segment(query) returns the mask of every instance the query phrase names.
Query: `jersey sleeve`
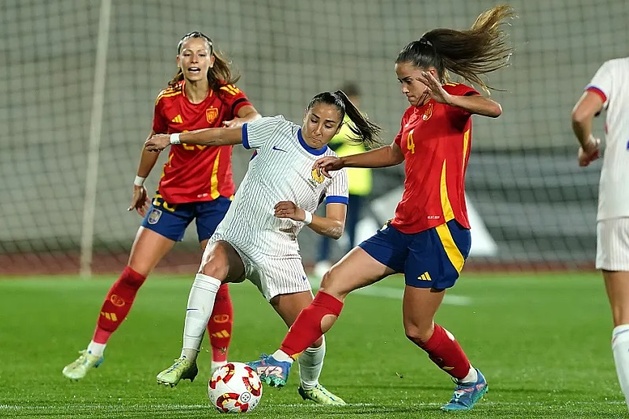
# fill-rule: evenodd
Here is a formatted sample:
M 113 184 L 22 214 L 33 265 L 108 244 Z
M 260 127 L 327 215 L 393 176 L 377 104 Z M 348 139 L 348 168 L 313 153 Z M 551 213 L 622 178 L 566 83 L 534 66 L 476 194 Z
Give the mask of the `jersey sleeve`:
M 153 122 L 153 132 L 160 134 L 167 133 L 168 127 L 168 120 L 164 117 L 163 112 L 163 101 L 161 97 L 161 93 L 156 100 L 154 109 Z
M 325 203 L 328 204 L 339 203 L 347 205 L 349 200 L 348 198 L 349 194 L 348 189 L 348 179 L 346 169 L 342 169 L 333 176 L 332 180 L 326 188 L 324 194 L 325 192 Z
M 228 118 L 232 119 L 237 116 L 240 109 L 245 106 L 252 106 L 252 105 L 246 96 L 244 92 L 234 85 L 232 84 L 228 84 L 221 86 L 219 91 L 223 102 L 228 110 Z
M 257 149 L 263 146 L 267 140 L 285 125 L 285 119 L 281 116 L 276 116 L 272 117 L 264 117 L 251 122 L 248 122 L 242 125 L 242 143 L 245 148 L 250 149 Z
M 444 87 L 445 90 L 452 95 L 457 96 L 470 96 L 481 95 L 478 91 L 471 87 L 461 83 L 447 83 Z M 448 106 L 448 113 L 463 119 L 470 117 L 471 113 L 469 111 L 456 107 L 452 106 Z
M 600 96 L 603 101 L 603 106 L 607 107 L 612 92 L 613 84 L 613 66 L 611 61 L 607 61 L 600 67 L 589 84 L 587 85 L 585 90 L 592 92 Z
M 394 142 L 401 148 L 402 148 L 401 143 L 403 130 L 406 123 L 408 121 L 411 108 L 408 108 L 403 115 L 400 124 L 400 128 L 394 139 Z

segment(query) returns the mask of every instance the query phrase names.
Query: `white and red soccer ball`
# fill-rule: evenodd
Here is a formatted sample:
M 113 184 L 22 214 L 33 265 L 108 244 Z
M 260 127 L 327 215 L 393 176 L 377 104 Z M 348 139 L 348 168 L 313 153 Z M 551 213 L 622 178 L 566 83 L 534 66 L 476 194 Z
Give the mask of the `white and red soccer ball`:
M 261 399 L 262 393 L 262 384 L 258 375 L 254 370 L 244 363 L 236 362 L 230 362 L 215 371 L 208 383 L 208 395 L 211 402 L 221 413 L 232 413 L 249 412 L 255 409 Z

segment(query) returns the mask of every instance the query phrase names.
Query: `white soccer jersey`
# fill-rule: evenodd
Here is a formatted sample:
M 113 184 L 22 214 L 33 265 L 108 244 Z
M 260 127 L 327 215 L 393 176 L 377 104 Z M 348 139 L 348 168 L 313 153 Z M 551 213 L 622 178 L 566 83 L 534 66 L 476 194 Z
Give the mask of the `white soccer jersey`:
M 599 200 L 597 221 L 613 218 L 629 217 L 629 57 L 607 61 L 601 66 L 586 89 L 597 94 L 602 98 L 606 112 L 606 132 L 605 149 L 599 187 Z
M 312 168 L 315 161 L 323 156 L 336 156 L 334 152 L 327 147 L 318 150 L 310 148 L 303 139 L 300 126 L 286 120 L 281 116 L 262 118 L 242 126 L 243 147 L 256 150 L 249 163 L 247 172 L 224 219 L 217 228 L 215 235 L 229 241 L 250 259 L 259 261 L 269 257 L 297 256 L 299 252 L 297 236 L 304 222 L 275 218 L 274 207 L 279 201 L 291 201 L 304 210 L 314 212 L 324 197 L 327 203 L 348 203 L 348 184 L 345 169 L 331 173 L 332 179 L 317 174 Z

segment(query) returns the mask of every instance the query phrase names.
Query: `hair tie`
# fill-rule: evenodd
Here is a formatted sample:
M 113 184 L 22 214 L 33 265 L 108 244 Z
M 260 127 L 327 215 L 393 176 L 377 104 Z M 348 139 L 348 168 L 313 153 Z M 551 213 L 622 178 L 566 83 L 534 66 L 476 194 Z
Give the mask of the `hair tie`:
M 426 45 L 432 48 L 434 48 L 434 47 L 431 41 L 422 36 L 419 40 L 419 44 L 424 45 Z

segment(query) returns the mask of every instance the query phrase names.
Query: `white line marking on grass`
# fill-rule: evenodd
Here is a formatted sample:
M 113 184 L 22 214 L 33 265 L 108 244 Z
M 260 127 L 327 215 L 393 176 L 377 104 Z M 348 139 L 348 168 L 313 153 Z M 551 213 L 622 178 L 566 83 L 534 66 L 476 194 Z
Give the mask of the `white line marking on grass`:
M 353 293 L 369 296 L 396 299 L 401 300 L 403 295 L 403 289 L 381 286 L 369 286 L 355 291 Z M 459 306 L 466 306 L 472 304 L 472 299 L 469 297 L 446 294 L 443 301 L 443 304 Z M 319 281 L 313 278 L 309 278 L 313 290 L 317 290 L 319 287 Z

